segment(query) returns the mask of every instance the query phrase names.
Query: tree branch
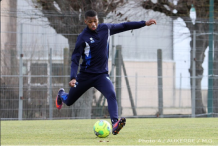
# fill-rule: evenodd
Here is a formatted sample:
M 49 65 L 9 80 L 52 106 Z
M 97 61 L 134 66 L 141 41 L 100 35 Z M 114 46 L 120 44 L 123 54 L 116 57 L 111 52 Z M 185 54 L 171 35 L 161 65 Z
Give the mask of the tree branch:
M 142 7 L 146 9 L 152 9 L 154 11 L 160 12 L 166 14 L 168 16 L 178 16 L 178 14 L 172 12 L 172 10 L 171 10 L 167 10 L 166 6 L 165 8 L 163 4 L 164 3 L 154 3 L 150 0 L 148 0 L 143 2 L 142 3 Z M 165 3 L 168 7 L 169 5 L 171 9 L 172 9 L 172 5 L 168 4 L 170 3 L 165 2 L 164 5 Z M 161 1 L 163 0 L 158 0 Z
M 61 10 L 62 13 L 67 13 L 68 12 L 69 14 L 69 7 L 68 9 L 69 5 L 69 2 L 65 0 L 54 0 L 58 5 Z
M 126 3 L 122 0 L 111 0 L 110 2 L 102 4 L 106 7 L 105 8 L 104 12 L 107 14 L 110 12 L 112 12 L 119 6 L 123 4 L 124 4 Z
M 78 21 L 72 20 L 74 19 L 79 20 L 78 18 L 78 14 L 75 10 L 74 13 L 75 14 L 73 14 L 69 12 L 70 6 L 69 0 L 68 0 L 41 0 L 37 2 L 42 6 L 42 12 L 47 19 L 49 20 L 50 24 L 50 26 L 54 28 L 55 29 L 57 33 L 61 34 L 67 38 L 69 37 L 68 33 L 78 33 L 77 29 L 75 29 L 75 25 L 78 25 Z M 54 4 L 54 1 L 57 3 L 60 9 L 59 11 Z M 73 23 L 71 22 L 74 21 Z M 71 11 L 72 13 L 72 10 Z

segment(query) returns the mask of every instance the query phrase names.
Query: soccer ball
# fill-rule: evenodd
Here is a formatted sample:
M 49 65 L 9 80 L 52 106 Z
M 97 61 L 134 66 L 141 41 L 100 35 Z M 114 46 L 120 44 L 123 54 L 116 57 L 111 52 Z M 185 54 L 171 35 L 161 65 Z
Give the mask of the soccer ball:
M 93 128 L 95 135 L 101 138 L 104 138 L 110 135 L 112 127 L 111 129 L 111 127 L 110 123 L 105 120 L 100 120 L 95 123 Z

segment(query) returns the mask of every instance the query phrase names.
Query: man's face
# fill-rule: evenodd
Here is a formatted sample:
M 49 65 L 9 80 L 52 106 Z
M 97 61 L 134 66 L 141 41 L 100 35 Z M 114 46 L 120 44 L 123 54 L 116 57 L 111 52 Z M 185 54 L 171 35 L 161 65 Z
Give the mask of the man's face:
M 88 27 L 90 30 L 95 31 L 97 29 L 98 23 L 98 17 L 96 16 L 94 17 L 88 17 L 85 19 L 85 23 Z

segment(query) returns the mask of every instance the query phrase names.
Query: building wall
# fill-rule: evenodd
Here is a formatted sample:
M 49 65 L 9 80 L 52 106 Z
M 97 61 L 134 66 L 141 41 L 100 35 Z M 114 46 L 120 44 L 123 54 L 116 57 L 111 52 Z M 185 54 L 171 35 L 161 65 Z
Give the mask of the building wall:
M 136 110 L 138 116 L 149 115 L 153 116 L 157 114 L 158 110 L 158 89 L 157 66 L 157 62 L 153 61 L 124 61 L 125 66 L 127 73 L 128 79 L 130 84 L 130 88 Z M 191 114 L 191 89 L 177 88 L 175 86 L 175 62 L 169 61 L 163 61 L 162 68 L 163 66 L 163 114 L 167 115 L 168 114 Z M 133 114 L 128 91 L 125 80 L 123 72 L 122 73 L 121 96 L 122 116 L 132 116 Z M 203 105 L 204 105 L 206 110 L 207 102 L 207 90 L 202 90 Z M 114 84 L 115 89 L 120 88 L 116 86 L 116 82 L 112 81 Z M 100 92 L 96 92 L 96 97 L 100 97 Z M 109 66 L 112 64 L 109 62 Z M 111 71 L 111 66 L 110 69 Z
M 111 46 L 121 45 L 123 49 L 122 48 L 123 59 L 131 61 L 157 61 L 157 49 L 163 49 L 162 55 L 163 53 L 163 60 L 174 60 L 173 36 L 173 20 L 169 17 L 159 12 L 155 12 L 151 10 L 147 10 L 141 7 L 141 3 L 138 1 L 130 1 L 123 6 L 118 8 L 113 12 L 108 14 L 107 19 L 105 19 L 105 23 L 122 23 L 127 21 L 127 20 L 132 22 L 135 21 L 140 21 L 142 20 L 147 21 L 151 19 L 155 19 L 157 23 L 156 25 L 146 26 L 141 28 L 128 31 L 116 34 L 111 38 L 110 45 Z M 117 14 L 122 14 L 122 16 L 117 16 Z

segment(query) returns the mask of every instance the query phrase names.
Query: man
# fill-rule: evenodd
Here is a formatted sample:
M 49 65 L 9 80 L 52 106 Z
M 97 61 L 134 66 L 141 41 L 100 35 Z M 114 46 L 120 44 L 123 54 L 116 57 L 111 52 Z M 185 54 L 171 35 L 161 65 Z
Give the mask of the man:
M 156 23 L 156 21 L 152 19 L 146 22 L 145 21 L 135 22 L 129 22 L 117 24 L 104 24 L 106 23 L 99 24 L 97 13 L 91 9 L 85 13 L 85 23 L 87 26 L 78 37 L 75 47 L 75 49 L 72 55 L 71 62 L 72 60 L 71 67 L 71 80 L 68 85 L 71 86 L 69 93 L 70 94 L 66 93 L 62 87 L 59 91 L 56 100 L 56 108 L 61 109 L 63 101 L 67 106 L 72 105 L 81 95 L 91 87 L 94 87 L 102 93 L 106 97 L 108 104 L 108 109 L 110 116 L 113 128 L 112 132 L 115 136 L 121 130 L 123 126 L 125 126 L 126 121 L 125 117 L 118 120 L 118 109 L 114 87 L 109 77 L 108 72 L 109 39 L 111 35 L 125 31 L 140 28 L 145 26 L 149 26 Z M 83 60 L 80 66 L 80 72 L 77 76 L 77 73 L 79 62 L 81 55 Z

